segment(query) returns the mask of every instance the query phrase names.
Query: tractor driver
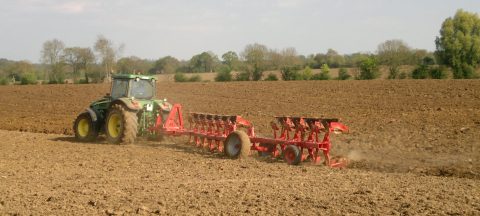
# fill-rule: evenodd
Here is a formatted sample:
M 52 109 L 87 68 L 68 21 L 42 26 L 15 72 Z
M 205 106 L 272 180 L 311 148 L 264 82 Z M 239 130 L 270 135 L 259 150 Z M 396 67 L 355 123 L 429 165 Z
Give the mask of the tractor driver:
M 145 89 L 144 84 L 143 82 L 139 80 L 134 80 L 136 81 L 132 82 L 132 86 L 131 95 L 135 97 L 139 97 L 141 98 L 145 93 Z

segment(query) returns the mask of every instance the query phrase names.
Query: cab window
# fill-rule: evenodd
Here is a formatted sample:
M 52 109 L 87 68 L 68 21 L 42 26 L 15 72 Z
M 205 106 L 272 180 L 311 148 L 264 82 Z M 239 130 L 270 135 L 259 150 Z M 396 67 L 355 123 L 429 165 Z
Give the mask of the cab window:
M 155 89 L 154 84 L 151 80 L 139 79 L 135 80 L 131 80 L 130 96 L 131 96 L 138 99 L 150 99 L 154 96 L 153 94 Z
M 115 79 L 112 84 L 112 95 L 111 93 L 112 98 L 116 98 L 127 97 L 128 81 L 128 80 L 119 79 Z

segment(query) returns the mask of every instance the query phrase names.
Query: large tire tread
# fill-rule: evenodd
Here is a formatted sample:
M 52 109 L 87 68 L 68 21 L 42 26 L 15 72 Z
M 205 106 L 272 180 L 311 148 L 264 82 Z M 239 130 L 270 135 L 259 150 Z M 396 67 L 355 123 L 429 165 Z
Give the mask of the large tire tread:
M 120 130 L 119 137 L 114 138 L 109 136 L 108 131 L 108 126 L 109 114 L 107 117 L 105 124 L 105 129 L 107 136 L 107 141 L 111 143 L 120 144 L 129 144 L 134 143 L 137 136 L 138 128 L 138 118 L 135 112 L 129 110 L 124 106 L 120 104 L 114 104 L 110 109 L 109 113 L 116 112 L 120 112 L 122 119 L 123 130 Z
M 138 130 L 138 118 L 135 112 L 130 111 L 123 109 L 123 106 L 119 105 L 118 106 L 122 107 L 122 112 L 125 119 L 124 120 L 124 124 L 125 128 L 123 137 L 122 138 L 122 142 L 126 144 L 133 143 L 134 143 L 137 136 Z
M 77 117 L 74 122 L 73 127 L 73 129 L 75 136 L 76 139 L 81 142 L 93 142 L 98 136 L 99 132 L 98 127 L 95 122 L 94 123 L 89 113 L 88 112 L 84 112 L 77 116 Z M 78 125 L 81 119 L 86 119 L 89 123 L 89 130 L 87 136 L 83 137 L 79 134 L 78 129 Z
M 224 150 L 226 155 L 231 158 L 239 158 L 244 159 L 248 157 L 250 153 L 251 144 L 250 139 L 246 133 L 242 131 L 234 131 L 228 135 L 225 141 L 225 145 L 229 145 L 228 144 L 233 137 L 238 137 L 238 138 L 240 142 L 240 151 L 238 152 L 229 152 L 227 146 L 224 146 Z
M 302 153 L 299 147 L 294 145 L 288 145 L 285 150 L 284 153 L 284 158 L 286 162 L 290 165 L 299 165 L 302 159 Z

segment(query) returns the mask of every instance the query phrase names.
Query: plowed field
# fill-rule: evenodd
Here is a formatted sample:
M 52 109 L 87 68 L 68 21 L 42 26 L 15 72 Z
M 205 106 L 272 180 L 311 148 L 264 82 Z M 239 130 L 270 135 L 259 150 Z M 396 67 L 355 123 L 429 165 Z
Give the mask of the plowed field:
M 397 81 L 379 80 L 373 81 L 252 82 L 224 83 L 158 83 L 157 95 L 175 103 L 181 103 L 186 112 L 192 111 L 241 115 L 254 123 L 259 135 L 270 136 L 269 123 L 275 115 L 339 117 L 351 129 L 351 133 L 333 136 L 333 155 L 346 155 L 351 161 L 349 169 L 338 170 L 314 165 L 289 166 L 282 162 L 274 162 L 255 157 L 242 161 L 225 159 L 220 155 L 208 154 L 184 144 L 179 140 L 167 140 L 159 143 L 140 140 L 135 145 L 125 146 L 108 145 L 101 138 L 96 145 L 76 143 L 72 138 L 72 121 L 89 103 L 109 92 L 109 85 L 64 85 L 0 86 L 0 200 L 0 214 L 131 214 L 135 213 L 158 214 L 166 213 L 207 214 L 324 214 L 445 214 L 480 215 L 480 84 L 479 80 L 403 80 Z

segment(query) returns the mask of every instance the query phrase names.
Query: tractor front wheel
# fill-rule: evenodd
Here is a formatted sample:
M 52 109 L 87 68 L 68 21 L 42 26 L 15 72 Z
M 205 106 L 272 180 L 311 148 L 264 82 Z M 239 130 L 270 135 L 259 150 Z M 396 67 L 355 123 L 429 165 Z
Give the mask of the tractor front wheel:
M 227 156 L 231 158 L 246 158 L 249 154 L 251 146 L 250 138 L 248 136 L 245 132 L 241 131 L 234 131 L 228 135 L 224 143 L 224 151 Z
M 137 134 L 138 124 L 137 120 L 138 118 L 135 112 L 128 110 L 123 106 L 119 104 L 114 104 L 110 109 L 107 116 L 105 123 L 105 132 L 107 139 L 108 143 L 120 144 L 118 143 L 125 144 L 129 144 L 134 142 L 136 138 Z
M 77 140 L 83 142 L 90 142 L 94 141 L 97 137 L 99 132 L 96 124 L 92 119 L 89 113 L 88 112 L 84 112 L 77 117 L 74 123 L 73 129 Z

